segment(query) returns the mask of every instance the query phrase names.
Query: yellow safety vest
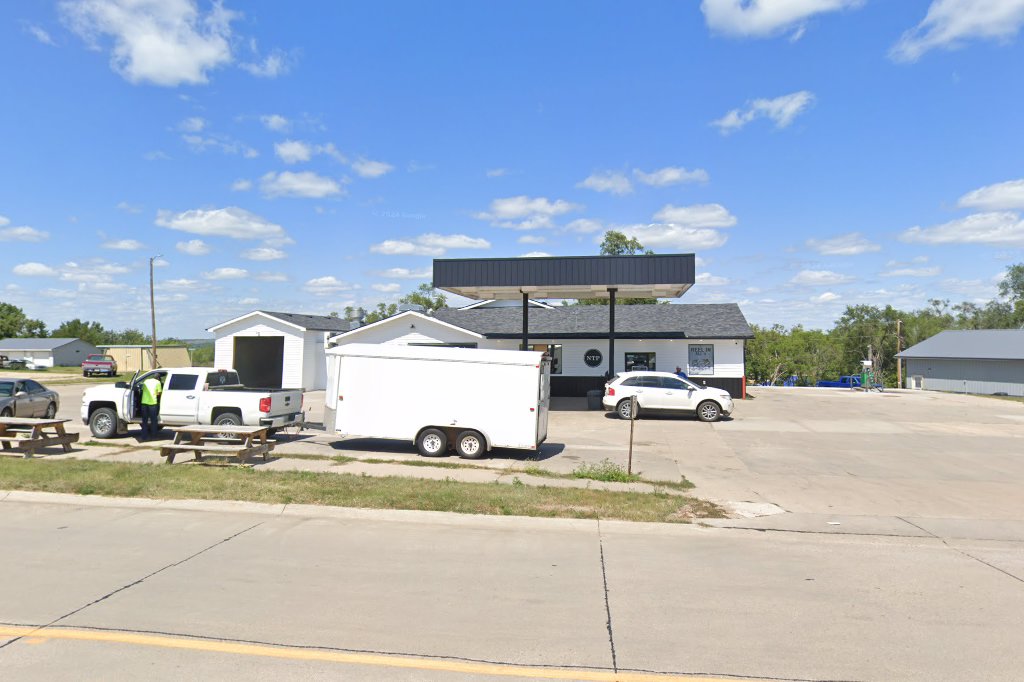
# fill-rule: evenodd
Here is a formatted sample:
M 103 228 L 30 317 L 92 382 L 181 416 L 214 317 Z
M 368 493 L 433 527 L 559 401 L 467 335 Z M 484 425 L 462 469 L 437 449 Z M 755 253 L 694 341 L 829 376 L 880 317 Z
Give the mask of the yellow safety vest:
M 142 392 L 141 403 L 144 405 L 154 405 L 158 404 L 159 396 L 162 391 L 162 385 L 158 379 L 151 377 L 142 382 Z

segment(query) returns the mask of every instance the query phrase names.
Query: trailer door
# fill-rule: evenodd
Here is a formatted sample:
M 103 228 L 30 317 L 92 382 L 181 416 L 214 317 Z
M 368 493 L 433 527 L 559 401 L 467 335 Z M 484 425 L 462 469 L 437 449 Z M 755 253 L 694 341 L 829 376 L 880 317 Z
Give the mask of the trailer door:
M 539 370 L 538 381 L 537 432 L 535 441 L 538 447 L 546 440 L 548 427 L 548 418 L 550 399 L 550 373 L 551 363 L 549 358 L 545 357 L 541 361 Z

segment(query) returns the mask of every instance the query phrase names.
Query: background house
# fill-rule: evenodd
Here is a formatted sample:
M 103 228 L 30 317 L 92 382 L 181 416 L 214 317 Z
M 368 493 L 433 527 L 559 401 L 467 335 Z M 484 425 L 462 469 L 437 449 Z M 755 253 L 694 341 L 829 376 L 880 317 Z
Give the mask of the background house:
M 94 354 L 99 352 L 96 346 L 76 338 L 7 338 L 0 341 L 0 355 L 6 355 L 10 360 L 23 359 L 37 367 L 71 366 L 79 366 L 89 354 Z
M 906 388 L 985 394 L 1002 393 L 1015 396 L 1024 396 L 1024 330 L 951 330 L 942 332 L 901 352 L 898 357 L 906 362 Z
M 306 390 L 324 389 L 326 385 L 326 364 L 325 343 L 328 336 L 349 330 L 355 323 L 337 317 L 262 311 L 255 311 L 208 328 L 215 336 L 215 366 L 221 368 L 235 368 L 240 378 L 248 386 L 267 388 L 300 388 Z

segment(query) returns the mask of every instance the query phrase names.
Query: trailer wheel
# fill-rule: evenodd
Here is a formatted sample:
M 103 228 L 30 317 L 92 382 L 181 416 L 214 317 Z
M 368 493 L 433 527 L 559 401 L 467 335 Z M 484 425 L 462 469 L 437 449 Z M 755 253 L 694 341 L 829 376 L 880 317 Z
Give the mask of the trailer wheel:
M 429 428 L 422 431 L 419 435 L 416 442 L 417 448 L 421 455 L 429 457 L 443 456 L 447 451 L 447 437 L 443 431 L 435 428 Z
M 455 448 L 460 457 L 467 459 L 479 459 L 486 453 L 486 444 L 482 435 L 474 430 L 467 430 L 458 434 L 455 444 Z

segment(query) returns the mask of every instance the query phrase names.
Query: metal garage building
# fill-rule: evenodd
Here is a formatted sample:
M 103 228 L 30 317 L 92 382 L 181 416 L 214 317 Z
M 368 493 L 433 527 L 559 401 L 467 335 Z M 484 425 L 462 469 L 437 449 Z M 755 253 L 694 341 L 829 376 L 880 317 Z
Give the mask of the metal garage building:
M 0 341 L 0 355 L 6 355 L 10 360 L 23 359 L 36 367 L 72 366 L 79 366 L 89 354 L 100 353 L 96 346 L 77 338 L 8 338 Z
M 1015 396 L 1024 396 L 1024 330 L 958 330 L 942 332 L 900 353 L 898 357 L 906 361 L 906 388 L 982 394 L 1002 393 Z
M 306 390 L 324 389 L 326 385 L 326 366 L 325 343 L 327 336 L 350 330 L 352 323 L 335 317 L 262 311 L 255 311 L 208 328 L 215 336 L 215 367 L 236 369 L 242 382 L 248 386 L 266 388 L 300 388 Z

